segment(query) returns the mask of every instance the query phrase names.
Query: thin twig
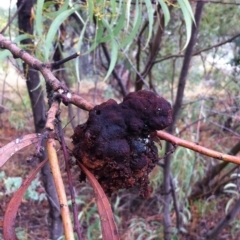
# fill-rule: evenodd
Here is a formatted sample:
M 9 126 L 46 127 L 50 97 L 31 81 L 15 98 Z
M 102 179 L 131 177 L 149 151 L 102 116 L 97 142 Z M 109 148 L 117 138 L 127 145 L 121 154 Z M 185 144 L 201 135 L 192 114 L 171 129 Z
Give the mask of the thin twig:
M 208 51 L 214 48 L 219 47 L 227 43 L 231 42 L 235 39 L 239 37 L 240 37 L 240 33 L 239 33 L 234 36 L 226 40 L 216 44 L 200 50 L 195 52 L 195 53 L 192 54 L 192 56 L 196 56 L 203 52 Z M 157 59 L 154 63 L 154 64 L 167 60 L 168 60 L 172 58 L 181 58 L 185 56 L 182 54 L 173 54 L 175 55 L 170 55 L 162 57 L 163 58 Z
M 63 64 L 71 60 L 80 56 L 80 52 L 77 52 L 65 58 L 55 62 L 49 64 L 51 68 L 54 68 L 58 67 Z
M 7 24 L 0 32 L 0 34 L 4 34 L 6 30 L 11 24 L 13 21 L 17 16 L 19 12 L 22 8 L 24 5 L 26 1 L 27 0 L 23 0 L 21 4 L 18 8 L 14 15 L 10 18 Z
M 171 173 L 170 180 L 171 192 L 172 194 L 173 202 L 176 215 L 176 226 L 178 230 L 179 231 L 180 231 L 181 225 L 181 218 L 180 214 L 179 205 L 177 199 L 175 188 L 175 186 L 173 182 L 173 178 Z

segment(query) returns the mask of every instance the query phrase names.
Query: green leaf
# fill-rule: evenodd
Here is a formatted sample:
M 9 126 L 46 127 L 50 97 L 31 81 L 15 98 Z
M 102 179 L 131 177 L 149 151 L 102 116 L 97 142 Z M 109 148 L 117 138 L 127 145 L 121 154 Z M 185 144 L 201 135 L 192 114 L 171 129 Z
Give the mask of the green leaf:
M 88 17 L 89 15 L 91 22 L 93 20 L 94 10 L 94 5 L 93 0 L 87 0 L 88 12 Z
M 141 25 L 142 13 L 142 6 L 139 7 L 139 2 L 138 0 L 136 1 L 135 10 L 135 17 L 133 25 L 133 29 L 132 27 L 131 32 L 128 36 L 120 45 L 121 49 L 122 48 L 126 47 L 129 43 L 131 43 L 134 38 L 137 34 L 140 26 Z
M 102 23 L 102 21 L 97 21 L 96 27 L 96 31 L 95 38 L 93 43 L 89 49 L 89 50 L 82 54 L 83 55 L 85 55 L 89 53 L 95 49 L 101 41 L 103 34 L 104 27 Z
M 126 25 L 126 29 L 128 29 L 129 25 L 130 17 L 131 10 L 130 12 L 131 2 L 131 0 L 127 0 L 126 11 L 126 17 L 127 21 Z M 138 1 L 136 2 L 136 6 L 137 8 Z
M 112 31 L 114 36 L 117 36 L 123 28 L 124 26 L 125 21 L 126 5 L 124 4 L 122 9 L 121 12 L 120 18 L 115 20 L 115 25 L 116 23 L 115 29 L 114 27 Z M 101 40 L 101 42 L 106 42 L 110 40 L 111 38 L 111 36 L 109 35 L 104 36 Z
M 54 42 L 54 38 L 61 24 L 76 10 L 74 7 L 73 9 L 67 10 L 61 13 L 52 23 L 47 34 L 45 44 L 45 61 L 49 61 L 50 50 L 52 49 L 52 43 Z
M 69 0 L 65 0 L 63 4 L 58 11 L 47 13 L 45 13 L 46 16 L 50 18 L 55 18 L 63 12 L 67 10 L 69 5 Z M 47 2 L 46 2 L 44 6 L 46 6 Z
M 154 8 L 153 8 L 151 0 L 144 0 L 145 2 L 145 3 L 147 10 L 149 24 L 148 25 L 148 29 L 149 29 L 148 33 L 148 37 L 144 48 L 146 48 L 149 42 L 152 35 L 154 20 Z
M 113 13 L 111 13 L 114 18 L 114 15 L 116 15 L 116 0 L 110 0 L 111 12 Z
M 158 0 L 159 3 L 162 9 L 164 16 L 164 26 L 166 27 L 168 24 L 170 20 L 170 13 L 167 5 L 164 0 Z
M 88 18 L 85 22 L 80 35 L 77 46 L 77 51 L 80 51 L 81 54 L 81 49 L 82 41 L 84 36 L 85 30 L 86 32 L 86 27 L 88 23 L 89 19 Z M 76 68 L 77 81 L 80 82 L 80 74 L 79 69 L 80 59 L 78 56 L 75 61 L 75 70 Z
M 42 28 L 42 22 L 43 22 L 42 18 L 43 14 L 43 10 L 44 0 L 38 0 L 37 3 L 37 7 L 35 20 L 36 26 L 35 25 L 36 32 L 38 36 L 42 36 L 43 31 Z
M 190 4 L 188 0 L 182 0 L 185 5 L 185 6 L 187 9 L 194 23 L 195 23 L 195 20 L 191 5 Z
M 182 50 L 184 50 L 187 46 L 189 42 L 191 37 L 192 27 L 192 16 L 190 12 L 189 11 L 188 7 L 186 7 L 185 2 L 185 0 L 178 0 L 178 4 L 180 5 L 181 10 L 183 14 L 184 19 L 186 27 L 186 33 L 187 37 L 186 42 Z
M 114 40 L 114 35 L 112 30 L 111 29 L 110 25 L 103 19 L 102 21 L 107 30 L 108 31 L 111 38 L 111 56 L 110 54 L 111 61 L 109 66 L 108 71 L 104 79 L 104 81 L 109 77 L 113 70 L 117 61 L 118 51 L 118 45 L 115 39 Z

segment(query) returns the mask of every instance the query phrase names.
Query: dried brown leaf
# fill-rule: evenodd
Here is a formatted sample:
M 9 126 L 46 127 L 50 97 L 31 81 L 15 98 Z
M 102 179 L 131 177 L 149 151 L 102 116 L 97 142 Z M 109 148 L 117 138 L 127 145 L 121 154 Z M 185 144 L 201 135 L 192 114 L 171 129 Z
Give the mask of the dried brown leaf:
M 44 165 L 48 160 L 49 159 L 46 159 L 40 163 L 34 171 L 30 173 L 30 174 L 24 182 L 23 182 L 21 186 L 16 192 L 8 204 L 7 208 L 5 212 L 3 223 L 3 236 L 5 240 L 18 240 L 17 236 L 16 236 L 14 224 L 17 213 L 19 207 L 25 192 L 37 174 Z
M 119 240 L 120 238 L 118 233 L 117 226 L 115 222 L 113 213 L 109 202 L 107 197 L 102 188 L 92 173 L 88 171 L 88 169 L 84 167 L 81 163 L 78 163 L 79 165 L 86 175 L 92 186 L 94 190 L 97 205 L 101 223 L 103 240 Z
M 0 148 L 0 167 L 2 167 L 6 162 L 11 157 L 17 152 L 23 148 L 30 145 L 38 142 L 40 137 L 41 137 L 41 134 L 29 134 L 22 137 L 18 138 L 4 146 L 5 147 Z

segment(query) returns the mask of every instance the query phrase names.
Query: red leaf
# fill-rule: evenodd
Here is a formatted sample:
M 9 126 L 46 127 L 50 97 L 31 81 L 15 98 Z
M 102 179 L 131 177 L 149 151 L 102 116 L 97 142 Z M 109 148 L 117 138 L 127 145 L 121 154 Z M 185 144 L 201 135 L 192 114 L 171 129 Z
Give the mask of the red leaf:
M 94 190 L 97 205 L 101 223 L 102 232 L 103 240 L 119 240 L 120 238 L 118 233 L 117 226 L 114 220 L 114 216 L 109 202 L 107 197 L 102 188 L 92 173 L 80 163 L 78 163 L 79 165 L 86 175 L 92 186 Z
M 49 159 L 46 159 L 38 165 L 36 169 L 32 172 L 31 173 L 16 192 L 9 202 L 4 216 L 3 225 L 3 234 L 4 240 L 18 240 L 17 236 L 16 236 L 14 224 L 17 213 L 19 207 L 25 192 L 37 174 L 44 165 L 48 160 Z
M 38 142 L 40 137 L 41 137 L 41 134 L 29 134 L 22 137 L 18 138 L 4 146 L 5 147 L 0 148 L 0 167 L 1 167 L 5 164 L 7 160 L 17 152 L 23 148 L 30 145 Z

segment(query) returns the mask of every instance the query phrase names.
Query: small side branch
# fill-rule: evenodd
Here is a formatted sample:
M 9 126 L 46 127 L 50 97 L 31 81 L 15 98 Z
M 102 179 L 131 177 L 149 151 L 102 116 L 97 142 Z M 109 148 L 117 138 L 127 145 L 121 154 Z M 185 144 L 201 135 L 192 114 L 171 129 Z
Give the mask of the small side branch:
M 179 138 L 172 135 L 166 132 L 162 131 L 158 131 L 157 134 L 157 136 L 164 140 L 171 142 L 173 144 L 184 147 L 190 149 L 194 151 L 210 157 L 225 161 L 226 162 L 231 162 L 240 165 L 240 158 L 235 156 L 230 155 L 221 153 L 222 152 L 215 151 L 211 149 L 201 146 L 197 143 L 190 142 Z

